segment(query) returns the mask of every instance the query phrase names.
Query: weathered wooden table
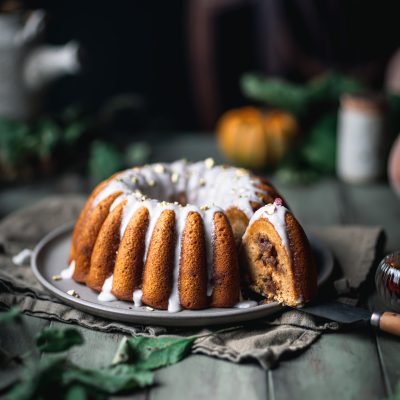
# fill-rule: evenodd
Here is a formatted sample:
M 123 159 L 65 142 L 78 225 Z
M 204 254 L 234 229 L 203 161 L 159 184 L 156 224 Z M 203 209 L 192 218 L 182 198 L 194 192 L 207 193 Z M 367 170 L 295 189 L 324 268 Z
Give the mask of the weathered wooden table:
M 305 352 L 282 362 L 275 369 L 266 371 L 254 364 L 239 365 L 199 355 L 192 355 L 176 365 L 156 371 L 157 387 L 138 393 L 133 398 L 168 399 L 273 399 L 364 399 L 385 399 L 393 394 L 400 379 L 400 339 L 366 328 L 325 334 Z M 378 225 L 385 227 L 387 235 L 387 252 L 400 248 L 400 202 L 385 183 L 363 186 L 346 186 L 334 180 L 324 180 L 308 186 L 278 186 L 303 225 L 325 225 L 341 224 Z M 87 367 L 105 366 L 109 364 L 123 335 L 109 334 L 79 328 L 85 339 L 85 345 L 73 348 L 68 354 L 71 360 Z M 20 325 L 9 325 L 0 329 L 0 345 L 12 354 L 20 354 L 34 347 L 34 335 L 46 326 L 62 326 L 63 324 L 24 315 Z M 188 137 L 182 142 L 171 140 L 169 144 L 155 151 L 155 156 L 163 160 L 171 160 L 183 155 L 199 159 L 210 155 L 217 155 L 213 140 L 202 138 L 200 144 Z M 9 370 L 0 372 L 0 380 L 9 379 L 18 370 Z M 52 188 L 41 191 L 50 194 Z M 12 198 L 13 194 L 9 191 L 6 195 Z M 176 149 L 182 149 L 179 155 Z

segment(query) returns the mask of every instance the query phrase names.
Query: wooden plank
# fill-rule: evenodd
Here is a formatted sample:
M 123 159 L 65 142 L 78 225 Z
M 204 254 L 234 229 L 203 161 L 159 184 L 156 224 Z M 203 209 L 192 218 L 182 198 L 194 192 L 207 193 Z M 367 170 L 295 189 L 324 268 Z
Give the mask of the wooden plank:
M 372 185 L 359 186 L 341 185 L 341 191 L 347 200 L 348 207 L 346 211 L 346 220 L 351 223 L 383 226 L 387 235 L 386 251 L 390 252 L 398 248 L 400 241 L 400 231 L 399 227 L 400 219 L 400 209 L 399 200 L 390 189 L 388 185 L 381 183 Z M 388 396 L 392 395 L 400 379 L 400 366 L 398 354 L 398 339 L 384 333 L 376 332 L 376 345 L 385 387 Z M 379 308 L 383 308 L 379 301 L 376 297 L 371 299 L 372 304 L 377 304 Z
M 25 315 L 22 315 L 19 319 L 6 324 L 2 325 L 0 331 L 0 349 L 11 357 L 23 355 L 31 351 L 38 354 L 36 351 L 35 338 L 36 334 L 42 330 L 45 326 L 49 325 L 50 321 Z M 20 364 L 13 362 L 5 365 L 0 365 L 0 391 L 4 390 L 18 379 L 21 368 Z M 7 362 L 3 359 L 3 363 Z
M 342 211 L 339 199 L 338 190 L 336 181 L 330 180 L 324 180 L 317 183 L 310 185 L 292 186 L 284 185 L 277 183 L 280 192 L 286 200 L 296 217 L 303 225 L 310 226 L 323 226 L 339 224 L 342 219 Z
M 365 225 L 383 226 L 387 234 L 387 251 L 393 251 L 398 248 L 400 241 L 400 205 L 399 200 L 387 185 L 383 184 L 377 184 L 373 185 L 358 186 L 344 185 L 340 185 L 341 196 L 346 199 L 345 218 L 346 223 Z
M 306 399 L 310 400 L 351 399 L 357 400 L 380 399 L 386 397 L 377 353 L 375 347 L 375 340 L 372 331 L 360 331 L 355 332 L 327 334 L 322 336 L 320 340 L 313 345 L 303 354 L 297 358 L 282 362 L 280 367 L 272 371 L 276 399 Z
M 376 339 L 377 351 L 381 366 L 382 373 L 386 391 L 390 397 L 392 396 L 397 386 L 400 382 L 400 365 L 398 353 L 399 343 L 399 338 L 388 334 L 384 332 L 376 331 Z M 376 292 L 367 300 L 371 311 L 383 311 L 387 310 L 387 306 L 381 300 Z
M 378 355 L 380 360 L 382 370 L 383 378 L 385 386 L 388 396 L 392 396 L 395 391 L 397 386 L 400 382 L 400 373 L 399 350 L 399 338 L 382 332 L 377 332 L 376 336 L 377 346 Z
M 254 364 L 240 365 L 225 361 L 200 355 L 192 355 L 179 363 L 169 367 L 156 371 L 156 380 L 158 385 L 150 391 L 150 399 L 154 400 L 175 399 L 240 399 L 253 400 L 268 399 L 268 392 L 266 371 Z

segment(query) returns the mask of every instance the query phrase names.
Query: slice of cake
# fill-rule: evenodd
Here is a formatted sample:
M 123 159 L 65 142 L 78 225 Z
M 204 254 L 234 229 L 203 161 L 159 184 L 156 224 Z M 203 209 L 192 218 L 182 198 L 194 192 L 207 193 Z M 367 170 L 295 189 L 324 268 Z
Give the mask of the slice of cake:
M 249 288 L 269 300 L 277 301 L 292 306 L 300 306 L 315 296 L 317 288 L 316 269 L 308 240 L 301 226 L 291 212 L 282 205 L 282 200 L 278 197 L 274 202 L 259 209 L 251 219 L 242 240 L 242 246 L 243 274 Z

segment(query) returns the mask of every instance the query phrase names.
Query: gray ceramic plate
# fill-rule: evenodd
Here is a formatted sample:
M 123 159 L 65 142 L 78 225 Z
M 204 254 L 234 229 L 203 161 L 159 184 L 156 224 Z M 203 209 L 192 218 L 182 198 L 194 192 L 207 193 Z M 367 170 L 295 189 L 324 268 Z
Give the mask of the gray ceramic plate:
M 221 324 L 229 324 L 256 319 L 281 311 L 282 307 L 279 303 L 272 303 L 245 309 L 232 308 L 228 309 L 210 309 L 195 311 L 184 310 L 177 313 L 171 313 L 159 310 L 149 310 L 145 307 L 133 307 L 133 304 L 124 301 L 102 302 L 98 301 L 96 293 L 84 285 L 77 283 L 71 279 L 65 280 L 53 281 L 52 276 L 60 274 L 61 270 L 66 269 L 72 233 L 72 225 L 67 225 L 59 228 L 51 232 L 40 241 L 34 250 L 31 263 L 34 274 L 43 286 L 64 302 L 80 310 L 109 319 L 133 323 L 181 327 L 190 326 L 201 326 Z M 310 235 L 309 239 L 317 262 L 318 274 L 318 284 L 320 285 L 327 280 L 333 269 L 333 257 L 331 253 L 321 241 Z M 73 289 L 79 294 L 79 298 L 71 296 L 65 292 Z

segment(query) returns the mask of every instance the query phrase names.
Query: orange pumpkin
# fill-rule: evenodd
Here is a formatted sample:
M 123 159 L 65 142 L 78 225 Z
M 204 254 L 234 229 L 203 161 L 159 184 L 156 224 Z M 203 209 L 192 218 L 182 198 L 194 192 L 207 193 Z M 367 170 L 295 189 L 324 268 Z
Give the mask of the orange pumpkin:
M 276 164 L 287 152 L 291 146 L 299 131 L 296 119 L 289 113 L 278 110 L 270 111 L 266 113 L 254 107 L 246 107 L 238 109 L 234 109 L 227 112 L 220 118 L 217 129 L 219 146 L 224 155 L 230 160 L 235 163 L 250 168 L 261 168 L 270 165 Z

